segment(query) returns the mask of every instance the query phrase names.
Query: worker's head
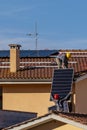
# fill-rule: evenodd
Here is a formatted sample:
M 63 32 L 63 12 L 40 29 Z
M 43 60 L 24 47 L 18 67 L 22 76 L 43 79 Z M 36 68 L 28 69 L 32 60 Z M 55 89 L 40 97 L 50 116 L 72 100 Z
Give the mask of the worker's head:
M 71 58 L 71 53 L 67 52 L 66 55 L 66 56 L 68 59 Z

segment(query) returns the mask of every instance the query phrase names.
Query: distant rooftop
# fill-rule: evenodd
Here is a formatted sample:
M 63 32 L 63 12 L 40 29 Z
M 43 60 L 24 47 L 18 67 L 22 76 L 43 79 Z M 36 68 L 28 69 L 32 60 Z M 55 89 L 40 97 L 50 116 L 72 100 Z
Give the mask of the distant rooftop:
M 52 82 L 52 76 L 54 69 L 58 68 L 57 63 L 56 65 L 55 55 L 59 54 L 58 53 L 58 50 L 39 50 L 39 57 L 36 57 L 37 52 L 34 50 L 21 50 L 20 56 L 21 54 L 20 61 L 20 68 L 17 72 L 13 73 L 10 73 L 10 66 L 9 51 L 2 50 L 1 52 L 0 50 L 0 81 L 4 83 L 4 81 L 11 81 L 9 80 L 16 81 L 22 81 L 27 80 L 28 82 L 32 80 L 33 81 L 39 81 L 43 80 Z M 69 59 L 69 63 L 68 67 L 74 69 L 75 79 L 85 74 L 87 74 L 87 50 L 59 50 L 59 51 L 64 53 L 69 52 L 71 53 L 71 58 Z

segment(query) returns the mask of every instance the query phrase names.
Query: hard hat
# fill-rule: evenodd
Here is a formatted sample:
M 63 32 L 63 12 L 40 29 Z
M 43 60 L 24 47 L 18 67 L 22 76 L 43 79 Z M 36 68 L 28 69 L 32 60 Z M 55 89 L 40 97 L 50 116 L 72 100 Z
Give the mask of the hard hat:
M 72 57 L 71 56 L 71 55 L 68 51 L 66 54 L 67 59 L 68 58 Z
M 59 95 L 58 94 L 54 94 L 54 99 L 57 100 L 59 99 Z

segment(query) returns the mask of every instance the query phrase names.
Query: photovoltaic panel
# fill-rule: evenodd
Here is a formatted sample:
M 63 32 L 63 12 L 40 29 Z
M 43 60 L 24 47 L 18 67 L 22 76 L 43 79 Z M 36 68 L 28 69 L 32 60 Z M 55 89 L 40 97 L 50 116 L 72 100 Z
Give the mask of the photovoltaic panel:
M 20 50 L 20 57 L 49 57 L 49 56 L 54 54 L 59 52 L 57 51 L 59 50 L 37 50 L 39 51 L 35 50 Z M 0 57 L 10 57 L 10 51 L 8 50 L 0 50 Z M 37 54 L 38 52 L 38 56 Z
M 59 52 L 57 51 L 59 50 L 21 50 L 20 53 L 20 57 L 49 57 L 49 56 L 54 54 Z
M 34 118 L 37 117 L 37 113 L 24 112 L 16 111 L 4 110 L 0 110 L 0 130 L 3 128 L 9 127 L 10 126 L 15 125 L 20 123 Z
M 61 99 L 65 98 L 71 91 L 72 86 L 73 74 L 73 69 L 69 69 L 68 68 L 64 69 L 55 69 L 54 71 L 52 85 L 51 90 L 51 94 L 50 99 L 53 100 L 53 98 L 52 98 L 54 94 L 58 94 L 60 98 Z

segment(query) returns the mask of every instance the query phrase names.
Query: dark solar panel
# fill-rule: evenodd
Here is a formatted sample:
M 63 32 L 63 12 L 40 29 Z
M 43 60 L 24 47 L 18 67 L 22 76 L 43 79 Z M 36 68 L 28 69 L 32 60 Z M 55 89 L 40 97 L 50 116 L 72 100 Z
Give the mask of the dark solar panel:
M 20 50 L 20 57 L 49 57 L 49 56 L 54 54 L 59 52 L 57 51 L 59 50 Z M 10 51 L 8 50 L 0 50 L 0 57 L 9 57 L 10 55 Z
M 23 122 L 27 120 L 29 120 L 38 116 L 37 115 L 36 113 L 22 112 L 14 111 L 10 111 L 6 110 L 8 111 L 4 110 L 0 110 L 0 129 L 8 127 L 19 123 Z
M 53 54 L 55 53 L 59 53 L 58 52 L 57 50 L 21 50 L 20 53 L 20 57 L 48 57 Z
M 8 50 L 0 50 L 0 57 L 9 57 L 10 55 L 10 51 Z
M 58 70 L 54 70 L 53 78 L 51 91 L 51 95 L 50 99 L 52 100 L 52 98 L 54 94 L 58 94 L 60 98 L 60 99 L 64 98 L 68 95 L 71 90 L 73 75 L 73 69 L 56 69 Z

